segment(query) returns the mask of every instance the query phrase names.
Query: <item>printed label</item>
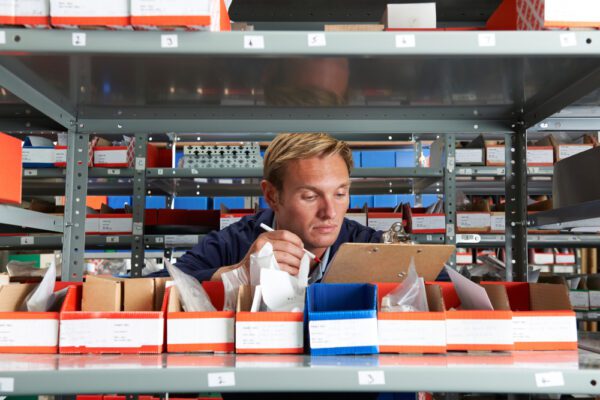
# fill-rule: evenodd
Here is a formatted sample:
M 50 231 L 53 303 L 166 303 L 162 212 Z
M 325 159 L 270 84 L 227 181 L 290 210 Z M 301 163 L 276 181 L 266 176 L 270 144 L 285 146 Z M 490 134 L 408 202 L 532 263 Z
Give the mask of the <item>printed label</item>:
M 513 316 L 513 336 L 515 342 L 577 342 L 577 331 L 576 320 L 574 316 L 563 316 L 565 317 L 553 316 L 544 317 L 538 316 L 527 317 L 525 316 Z
M 446 346 L 446 332 L 445 321 L 407 320 L 378 320 L 379 346 Z
M 236 321 L 235 339 L 236 348 L 243 349 L 295 349 L 303 347 L 303 322 L 294 322 L 274 321 L 270 322 L 264 321 Z
M 169 344 L 189 344 L 212 343 L 234 343 L 234 318 L 199 318 L 195 319 L 191 318 L 180 319 L 176 318 L 168 318 L 167 324 L 168 326 L 168 331 L 167 339 Z
M 377 346 L 378 342 L 377 318 L 362 318 L 360 319 L 322 320 L 313 320 L 309 322 L 310 340 L 310 347 L 316 349 L 342 347 L 350 347 Z
M 448 345 L 453 344 L 482 344 L 509 345 L 514 343 L 513 339 L 512 320 L 494 320 L 472 319 L 446 319 L 447 339 Z

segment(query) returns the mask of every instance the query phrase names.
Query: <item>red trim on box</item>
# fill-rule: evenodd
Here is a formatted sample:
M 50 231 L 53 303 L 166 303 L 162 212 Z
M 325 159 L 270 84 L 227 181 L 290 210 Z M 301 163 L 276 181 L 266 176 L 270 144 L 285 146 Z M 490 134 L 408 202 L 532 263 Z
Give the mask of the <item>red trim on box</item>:
M 0 346 L 0 353 L 19 354 L 56 354 L 58 351 L 58 346 Z
M 576 316 L 575 312 L 570 310 L 550 310 L 548 311 L 514 311 L 513 314 L 516 317 L 570 317 L 575 318 Z
M 180 311 L 176 312 L 167 312 L 168 319 L 205 319 L 209 318 L 214 319 L 232 319 L 236 316 L 234 311 L 226 311 L 204 312 L 183 312 Z
M 238 312 L 236 315 L 236 322 L 240 321 L 243 322 L 303 322 L 304 318 L 304 314 L 301 312 L 246 312 Z
M 445 312 L 378 312 L 377 316 L 378 320 L 412 320 L 416 321 L 427 320 L 441 320 L 441 321 L 445 320 Z
M 103 213 L 105 214 L 88 214 L 87 213 L 86 218 L 107 218 L 105 219 L 112 218 L 131 218 L 134 216 L 131 214 L 109 214 Z
M 387 346 L 379 345 L 379 353 L 446 353 L 446 346 Z
M 510 344 L 503 345 L 497 344 L 448 344 L 447 347 L 448 350 L 459 350 L 482 351 L 509 351 L 514 350 L 514 345 Z
M 184 344 L 171 344 L 167 343 L 167 352 L 173 353 L 182 352 L 234 352 L 235 348 L 234 341 L 229 343 L 206 343 Z
M 110 17 L 107 16 L 103 17 L 90 17 L 78 16 L 74 17 L 52 16 L 51 19 L 51 23 L 54 25 L 81 25 L 104 26 L 126 26 L 130 25 L 130 16 Z
M 472 310 L 459 310 L 455 311 L 448 311 L 446 314 L 446 320 L 477 320 L 479 319 L 484 320 L 512 320 L 512 311 L 500 311 Z
M 15 16 L 14 19 L 15 24 L 20 25 L 42 25 L 49 26 L 49 16 Z
M 577 342 L 515 342 L 514 350 L 533 350 L 537 351 L 550 350 L 577 350 L 578 346 Z
M 100 318 L 105 319 L 151 319 L 151 320 L 163 318 L 163 313 L 160 311 L 138 311 L 130 312 L 126 311 L 116 312 L 99 312 L 67 311 L 61 313 L 60 320 L 75 320 L 98 319 Z
M 600 22 L 596 21 L 544 21 L 544 28 L 568 28 L 572 27 L 593 28 L 600 28 Z
M 211 23 L 211 17 L 207 15 L 200 15 L 196 16 L 190 15 L 182 15 L 174 16 L 176 15 L 160 16 L 135 16 L 131 15 L 131 24 L 134 25 L 159 26 L 209 26 Z
M 15 312 L 0 312 L 0 320 L 10 319 L 15 320 L 59 320 L 59 312 L 35 312 L 17 311 Z
M 261 354 L 300 354 L 304 353 L 304 348 L 277 348 L 261 349 L 240 349 L 236 348 L 236 353 L 242 353 L 246 354 L 250 353 Z
M 144 353 L 153 354 L 158 354 L 162 353 L 162 345 L 144 345 L 139 347 L 134 348 L 126 347 L 121 347 L 115 348 L 111 347 L 97 348 L 89 348 L 84 346 L 78 347 L 73 346 L 65 347 L 59 347 L 59 353 L 64 354 L 140 354 Z

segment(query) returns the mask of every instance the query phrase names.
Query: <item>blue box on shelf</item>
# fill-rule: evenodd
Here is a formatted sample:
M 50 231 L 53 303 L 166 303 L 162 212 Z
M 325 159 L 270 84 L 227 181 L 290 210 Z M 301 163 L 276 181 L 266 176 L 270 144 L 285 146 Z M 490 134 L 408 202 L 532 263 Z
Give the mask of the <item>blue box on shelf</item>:
M 220 210 L 221 204 L 225 205 L 228 209 L 245 209 L 245 204 L 244 197 L 213 197 L 213 209 Z
M 374 195 L 374 207 L 396 207 L 398 204 L 398 196 L 396 195 Z
M 308 326 L 311 355 L 373 354 L 378 353 L 377 302 L 377 289 L 375 285 L 350 283 L 326 284 L 316 283 L 307 288 L 307 304 Z
M 174 202 L 174 209 L 197 210 L 208 210 L 208 197 L 190 197 L 184 196 L 182 197 L 175 197 Z
M 397 198 L 398 204 L 402 203 L 404 204 L 408 203 L 412 207 L 416 206 L 415 205 L 415 195 L 411 194 L 401 194 L 397 196 Z
M 362 165 L 361 160 L 362 152 L 360 151 L 352 151 L 352 154 L 354 166 L 356 168 L 360 168 Z
M 110 208 L 117 209 L 122 209 L 127 205 L 132 205 L 132 200 L 131 196 L 108 196 L 107 199 L 108 205 Z
M 146 196 L 146 209 L 163 209 L 167 208 L 166 205 L 166 197 L 164 196 Z
M 408 148 L 406 149 L 396 150 L 396 164 L 395 162 L 396 167 L 404 167 L 413 168 L 418 164 L 415 161 L 415 150 L 412 148 Z
M 373 207 L 374 201 L 374 196 L 372 195 L 351 195 L 350 198 L 350 208 L 362 208 L 366 203 L 367 207 Z
M 393 151 L 369 150 L 371 151 L 362 151 L 361 158 L 361 167 L 365 168 L 376 167 L 380 167 L 382 168 L 387 167 L 391 168 L 395 167 L 396 163 L 395 156 L 395 152 Z

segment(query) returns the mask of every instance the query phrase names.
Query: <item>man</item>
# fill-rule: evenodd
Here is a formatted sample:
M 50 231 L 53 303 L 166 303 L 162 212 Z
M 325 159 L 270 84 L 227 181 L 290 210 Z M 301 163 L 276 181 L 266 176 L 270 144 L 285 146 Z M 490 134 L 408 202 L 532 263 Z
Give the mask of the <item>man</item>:
M 275 257 L 281 269 L 296 275 L 305 249 L 316 255 L 322 262 L 312 261 L 309 283 L 321 281 L 328 264 L 341 244 L 347 242 L 379 242 L 382 233 L 344 218 L 349 203 L 350 173 L 353 164 L 351 151 L 347 144 L 323 133 L 279 134 L 266 149 L 264 160 L 264 179 L 261 183 L 262 192 L 271 209 L 246 217 L 221 231 L 211 233 L 178 260 L 177 267 L 200 280 L 220 280 L 223 273 L 236 268 L 249 268 L 249 256 L 260 249 L 267 241 L 273 245 Z M 260 226 L 261 222 L 273 228 L 274 232 L 266 232 Z

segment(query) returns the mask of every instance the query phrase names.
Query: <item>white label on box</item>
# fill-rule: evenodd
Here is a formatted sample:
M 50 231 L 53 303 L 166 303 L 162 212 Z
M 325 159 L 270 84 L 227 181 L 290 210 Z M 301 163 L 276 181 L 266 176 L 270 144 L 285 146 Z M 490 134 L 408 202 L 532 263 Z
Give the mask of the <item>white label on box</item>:
M 126 149 L 117 149 L 113 150 L 94 150 L 94 165 L 109 164 L 127 164 L 128 162 Z
M 491 319 L 487 320 L 481 319 L 446 319 L 447 341 L 447 345 L 462 344 L 467 345 L 472 344 L 509 345 L 514 343 L 513 338 L 512 320 L 497 320 Z
M 490 218 L 491 231 L 494 232 L 504 232 L 505 230 L 505 226 L 506 222 L 505 218 L 505 214 L 492 214 Z
M 96 233 L 100 231 L 100 223 L 99 218 L 86 218 L 85 225 L 85 232 L 88 233 Z
M 52 347 L 58 345 L 58 319 L 2 319 L 0 322 L 0 347 Z
M 482 33 L 478 34 L 478 43 L 479 47 L 495 47 L 496 45 L 496 38 L 494 33 Z
M 275 321 L 236 321 L 235 338 L 235 344 L 237 349 L 297 349 L 303 347 L 303 322 Z
M 577 39 L 575 33 L 569 32 L 567 33 L 561 33 L 560 36 L 560 41 L 561 47 L 572 47 L 577 46 Z
M 385 385 L 385 376 L 384 371 L 358 371 L 358 379 L 359 385 Z
M 4 377 L 0 378 L 0 392 L 4 393 L 13 392 L 14 392 L 14 378 L 11 378 Z
M 122 232 L 125 233 L 132 231 L 132 218 L 131 217 L 127 218 L 98 218 L 99 222 L 99 226 L 98 228 L 100 233 Z
M 162 345 L 163 341 L 163 333 L 164 321 L 161 317 L 152 319 L 146 318 L 116 319 L 95 318 L 91 319 L 67 320 L 61 320 L 60 325 L 60 347 L 79 347 L 83 346 L 91 348 L 137 348 L 143 346 L 153 346 Z
M 421 216 L 412 216 L 412 227 L 413 233 L 419 233 L 419 231 L 428 230 L 445 230 L 445 215 L 423 215 Z
M 473 262 L 473 258 L 472 254 L 468 253 L 457 253 L 456 256 L 456 263 L 461 265 L 465 265 L 472 264 Z
M 347 213 L 345 217 L 349 220 L 351 220 L 359 223 L 362 225 L 366 226 L 367 224 L 367 215 L 364 213 Z
M 594 147 L 591 145 L 559 145 L 558 150 L 559 154 L 558 155 L 558 159 L 561 160 L 572 156 L 590 149 Z
M 41 17 L 49 15 L 49 4 L 48 0 L 18 0 L 15 5 L 15 15 L 20 17 L 24 16 L 28 16 Z
M 600 291 L 594 290 L 590 290 L 589 293 L 589 305 L 590 309 L 595 309 L 600 308 Z
M 597 0 L 571 0 L 567 2 L 559 0 L 546 0 L 544 5 L 545 17 L 546 21 L 582 22 L 600 22 L 600 15 Z
M 361 318 L 359 319 L 321 320 L 312 320 L 309 322 L 310 342 L 310 347 L 316 349 L 342 347 L 350 347 L 377 346 L 378 342 L 377 318 Z
M 106 239 L 106 243 L 119 243 L 119 237 L 117 236 L 107 236 Z
M 51 14 L 55 17 L 127 17 L 130 15 L 129 8 L 129 0 L 103 0 L 102 2 L 90 1 L 68 0 L 51 0 Z
M 555 265 L 554 268 L 553 272 L 556 273 L 563 273 L 572 274 L 576 273 L 574 264 L 573 266 L 567 266 Z
M 5 44 L 6 42 L 6 35 L 5 31 L 0 31 L 0 44 Z
M 578 291 L 570 290 L 569 295 L 570 301 L 573 309 L 582 310 L 589 310 L 589 296 L 587 291 Z
M 526 155 L 527 164 L 553 164 L 553 148 L 543 149 L 529 149 L 528 147 Z
M 462 228 L 486 228 L 490 227 L 491 221 L 491 217 L 489 213 L 457 213 L 457 227 Z
M 549 264 L 553 264 L 554 262 L 554 254 L 552 253 L 533 253 L 532 262 L 534 264 L 540 264 L 544 265 Z
M 67 149 L 56 149 L 55 152 L 55 163 L 66 163 L 67 159 Z
M 161 48 L 177 48 L 178 46 L 178 35 L 176 34 L 164 34 L 162 35 L 161 36 Z
M 26 236 L 27 237 L 21 237 L 20 241 L 21 245 L 33 245 L 35 240 L 34 237 L 30 237 Z
M 108 175 L 120 175 L 121 170 L 119 169 L 108 169 L 107 172 Z
M 131 0 L 131 12 L 132 16 L 200 16 L 209 15 L 211 2 L 206 0 L 195 1 L 183 0 L 171 0 L 167 1 L 161 0 Z
M 85 47 L 86 45 L 86 33 L 78 32 L 73 32 L 72 35 L 72 45 L 76 47 Z
M 487 147 L 486 150 L 486 155 L 487 163 L 490 164 L 500 164 L 504 165 L 505 163 L 505 151 L 504 147 Z
M 416 39 L 415 35 L 411 34 L 404 34 L 400 35 L 396 35 L 395 38 L 395 42 L 396 48 L 412 48 L 416 47 Z
M 375 230 L 385 231 L 389 230 L 392 225 L 397 222 L 402 222 L 402 218 L 400 217 L 388 218 L 368 218 L 368 227 L 369 227 Z
M 220 228 L 221 230 L 241 220 L 243 216 L 230 216 L 228 217 L 221 217 L 220 220 Z
M 307 38 L 309 48 L 310 47 L 325 47 L 326 45 L 326 41 L 325 34 L 323 33 L 308 33 Z
M 456 160 L 456 164 L 468 164 L 475 163 L 479 164 L 483 163 L 483 149 L 456 149 L 455 152 Z
M 24 176 L 37 176 L 38 174 L 38 170 L 36 169 L 25 169 L 24 172 Z
M 529 317 L 525 316 L 513 316 L 513 336 L 515 342 L 537 343 L 542 342 L 577 342 L 577 328 L 575 316 L 533 316 Z
M 22 163 L 38 163 L 55 164 L 55 152 L 54 148 L 42 148 L 26 147 L 22 147 Z
M 555 263 L 560 264 L 574 264 L 575 262 L 575 255 L 571 253 L 556 253 L 555 256 Z
M 167 340 L 168 344 L 188 344 L 221 343 L 234 343 L 234 318 L 168 318 L 167 325 Z
M 165 246 L 180 245 L 196 245 L 199 241 L 199 235 L 165 235 L 164 240 Z
M 378 320 L 379 346 L 446 346 L 446 329 L 444 320 L 389 320 Z
M 264 36 L 260 35 L 245 35 L 244 38 L 244 48 L 249 49 L 264 49 L 265 46 L 264 41 Z
M 208 373 L 208 387 L 220 387 L 235 386 L 235 372 L 219 372 L 217 373 Z
M 562 372 L 546 372 L 542 373 L 535 373 L 536 387 L 556 387 L 565 385 L 564 378 Z

